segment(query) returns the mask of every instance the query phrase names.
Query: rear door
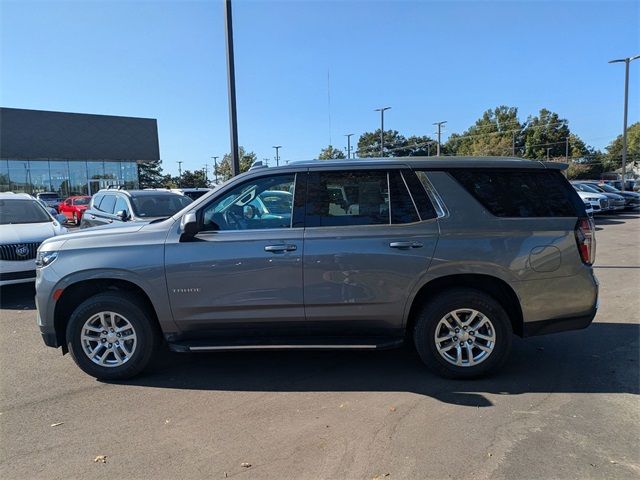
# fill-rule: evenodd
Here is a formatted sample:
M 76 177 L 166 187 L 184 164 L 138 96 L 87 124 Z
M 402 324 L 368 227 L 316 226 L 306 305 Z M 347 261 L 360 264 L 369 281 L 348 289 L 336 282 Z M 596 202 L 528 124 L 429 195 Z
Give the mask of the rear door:
M 409 294 L 417 281 L 428 270 L 438 237 L 438 226 L 434 208 L 418 209 L 408 190 L 404 175 L 415 175 L 410 170 L 390 169 L 340 169 L 317 171 L 311 170 L 308 177 L 304 243 L 304 287 L 305 311 L 310 330 L 319 333 L 341 335 L 368 335 L 400 333 L 403 327 L 404 311 Z

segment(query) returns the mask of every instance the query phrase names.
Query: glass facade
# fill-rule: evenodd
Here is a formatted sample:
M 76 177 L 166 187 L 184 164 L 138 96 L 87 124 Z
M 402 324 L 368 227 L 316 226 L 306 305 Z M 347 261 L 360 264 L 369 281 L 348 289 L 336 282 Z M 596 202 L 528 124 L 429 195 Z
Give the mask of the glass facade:
M 139 187 L 138 180 L 137 165 L 135 161 L 47 160 L 11 160 L 0 159 L 0 192 L 11 191 L 18 193 L 25 193 L 34 194 L 47 191 L 57 192 L 63 198 L 72 195 L 92 195 L 100 189 L 105 188 L 111 185 L 122 186 L 128 189 L 135 189 Z

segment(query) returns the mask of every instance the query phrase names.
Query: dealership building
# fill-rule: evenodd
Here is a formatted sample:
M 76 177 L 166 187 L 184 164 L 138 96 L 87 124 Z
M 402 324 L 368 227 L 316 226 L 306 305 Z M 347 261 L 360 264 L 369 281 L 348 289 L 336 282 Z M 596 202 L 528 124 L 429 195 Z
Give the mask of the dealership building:
M 72 195 L 92 195 L 98 190 L 112 185 L 132 189 L 138 188 L 138 163 L 160 159 L 157 124 L 155 119 L 6 108 L 0 108 L 0 192 L 10 191 L 34 194 L 45 191 L 58 193 L 62 198 Z

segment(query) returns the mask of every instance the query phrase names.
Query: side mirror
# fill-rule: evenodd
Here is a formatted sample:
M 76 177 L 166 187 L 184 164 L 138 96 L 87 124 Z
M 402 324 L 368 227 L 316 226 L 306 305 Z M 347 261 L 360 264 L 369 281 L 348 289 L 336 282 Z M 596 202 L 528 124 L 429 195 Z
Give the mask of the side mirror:
M 197 217 L 195 212 L 189 212 L 182 217 L 180 227 L 181 231 L 185 236 L 190 237 L 195 236 L 198 232 L 198 226 Z
M 61 224 L 62 224 L 66 223 L 67 219 L 65 215 L 63 214 L 56 214 L 54 218 Z
M 125 210 L 121 210 L 116 213 L 116 216 L 122 221 L 127 221 L 129 217 L 127 212 Z

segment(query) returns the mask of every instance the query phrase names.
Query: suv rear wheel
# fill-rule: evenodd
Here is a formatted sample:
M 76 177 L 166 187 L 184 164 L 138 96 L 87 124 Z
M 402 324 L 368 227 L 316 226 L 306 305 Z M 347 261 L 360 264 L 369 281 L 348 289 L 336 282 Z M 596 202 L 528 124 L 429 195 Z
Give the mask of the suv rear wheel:
M 438 295 L 435 299 L 425 304 L 419 314 L 414 331 L 414 342 L 422 361 L 436 374 L 450 378 L 470 378 L 482 376 L 495 372 L 505 361 L 511 348 L 512 334 L 511 324 L 507 315 L 500 303 L 481 291 L 470 289 L 456 289 Z
M 76 364 L 86 373 L 100 379 L 110 380 L 131 378 L 139 373 L 148 365 L 159 342 L 158 334 L 146 309 L 131 295 L 124 293 L 109 292 L 99 294 L 89 298 L 79 305 L 73 313 L 67 326 L 66 337 L 69 350 Z

